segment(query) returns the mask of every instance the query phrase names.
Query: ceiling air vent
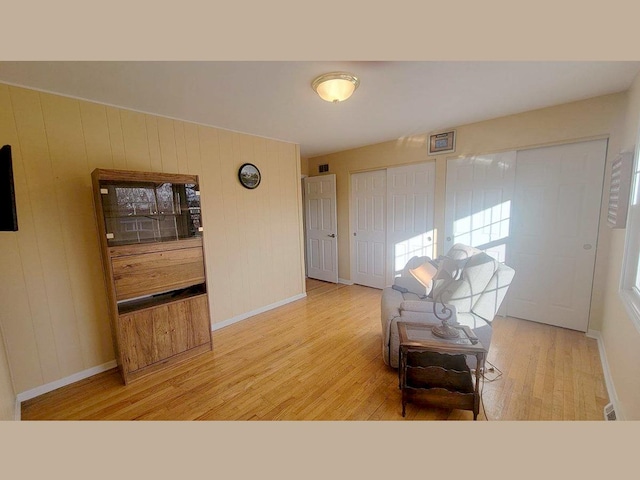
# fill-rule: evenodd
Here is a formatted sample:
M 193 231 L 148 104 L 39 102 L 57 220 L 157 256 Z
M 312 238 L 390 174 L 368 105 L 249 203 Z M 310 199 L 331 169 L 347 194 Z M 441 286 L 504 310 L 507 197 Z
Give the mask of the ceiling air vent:
M 318 165 L 319 174 L 320 173 L 328 172 L 329 170 L 329 166 L 328 164 Z
M 604 412 L 605 420 L 610 421 L 615 421 L 616 419 L 616 415 L 615 410 L 613 404 L 609 403 L 604 408 Z

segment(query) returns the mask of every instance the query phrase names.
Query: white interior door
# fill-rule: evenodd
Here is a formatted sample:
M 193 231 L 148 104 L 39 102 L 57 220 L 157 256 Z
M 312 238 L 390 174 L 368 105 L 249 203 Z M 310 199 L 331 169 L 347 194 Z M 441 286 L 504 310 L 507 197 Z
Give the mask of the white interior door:
M 386 237 L 385 213 L 386 209 L 386 170 L 375 171 L 351 174 L 351 208 L 352 220 L 351 279 L 354 283 L 381 289 L 385 286 Z
M 500 262 L 506 262 L 511 223 L 516 164 L 516 151 L 451 159 L 447 163 L 444 253 L 448 251 L 455 243 L 463 243 L 483 250 Z
M 391 168 L 387 169 L 387 262 L 388 267 L 387 285 L 393 284 L 393 279 L 404 267 L 409 259 L 415 256 L 426 256 L 434 258 L 434 209 L 435 175 L 435 162 L 427 162 L 411 165 Z
M 309 278 L 338 283 L 337 219 L 336 206 L 336 174 L 323 175 L 304 178 L 306 237 L 307 274 Z
M 607 144 L 606 140 L 593 141 L 518 151 L 511 252 L 509 262 L 517 271 L 507 297 L 507 315 L 587 332 L 591 297 Z

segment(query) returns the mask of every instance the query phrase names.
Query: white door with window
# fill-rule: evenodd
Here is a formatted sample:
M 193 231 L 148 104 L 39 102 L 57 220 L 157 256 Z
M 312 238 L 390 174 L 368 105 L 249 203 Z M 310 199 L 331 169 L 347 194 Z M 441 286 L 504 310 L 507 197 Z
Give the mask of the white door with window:
M 305 177 L 303 181 L 304 185 L 306 234 L 307 277 L 330 282 L 338 283 L 337 219 L 336 206 L 336 174 L 328 174 L 319 176 Z
M 410 258 L 414 256 L 427 256 L 434 259 L 435 254 L 434 247 L 435 243 L 434 220 L 435 162 L 426 162 L 404 166 L 389 168 L 387 172 L 387 262 L 388 267 L 387 285 L 393 284 L 394 278 L 404 267 Z
M 357 284 L 378 288 L 384 288 L 386 281 L 386 170 L 366 172 L 351 174 L 351 209 L 352 221 L 351 232 L 352 236 L 351 247 L 351 280 Z
M 507 263 L 515 269 L 516 273 L 506 298 L 508 315 L 585 332 L 588 326 L 603 186 L 607 139 L 518 151 L 511 242 L 511 247 Z

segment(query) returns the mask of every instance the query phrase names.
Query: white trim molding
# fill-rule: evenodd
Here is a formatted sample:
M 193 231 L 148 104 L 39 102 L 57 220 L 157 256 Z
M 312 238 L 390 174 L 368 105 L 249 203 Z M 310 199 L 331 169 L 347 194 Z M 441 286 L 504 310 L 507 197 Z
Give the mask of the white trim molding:
M 340 278 L 339 277 L 338 282 L 339 284 L 350 285 L 354 285 L 354 283 L 352 281 Z
M 19 393 L 16 397 L 16 420 L 21 420 L 21 403 L 25 401 L 39 396 L 57 389 L 66 386 L 84 379 L 111 369 L 117 367 L 116 359 L 111 361 L 76 373 L 64 378 L 36 387 L 36 388 Z
M 586 333 L 587 337 L 595 339 L 597 342 L 605 383 L 609 398 L 609 401 L 613 406 L 616 412 L 616 416 L 618 420 L 625 420 L 624 412 L 621 410 L 608 363 L 607 357 L 601 333 L 598 330 L 590 330 Z
M 276 308 L 284 305 L 301 299 L 307 297 L 306 293 L 302 293 L 297 295 L 269 305 L 260 308 L 252 311 L 241 314 L 223 321 L 212 324 L 211 328 L 212 332 L 233 324 L 251 317 L 256 315 Z

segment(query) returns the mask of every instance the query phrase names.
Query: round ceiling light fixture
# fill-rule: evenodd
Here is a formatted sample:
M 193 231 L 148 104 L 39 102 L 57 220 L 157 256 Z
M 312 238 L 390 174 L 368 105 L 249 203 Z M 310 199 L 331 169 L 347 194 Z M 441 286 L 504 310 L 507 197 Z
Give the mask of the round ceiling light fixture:
M 322 99 L 333 103 L 337 103 L 348 99 L 360 84 L 360 79 L 351 73 L 343 72 L 330 72 L 322 75 L 313 80 L 311 85 L 313 89 Z

